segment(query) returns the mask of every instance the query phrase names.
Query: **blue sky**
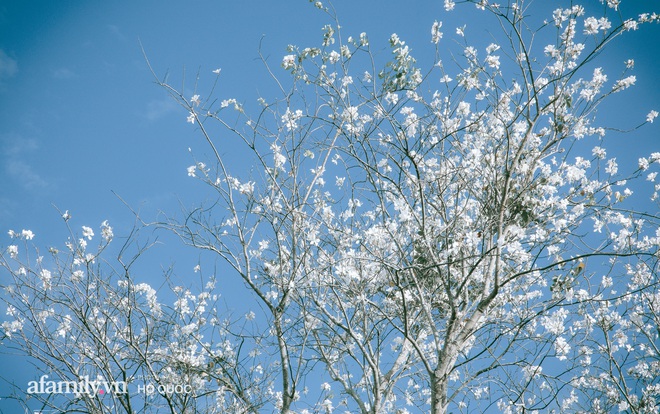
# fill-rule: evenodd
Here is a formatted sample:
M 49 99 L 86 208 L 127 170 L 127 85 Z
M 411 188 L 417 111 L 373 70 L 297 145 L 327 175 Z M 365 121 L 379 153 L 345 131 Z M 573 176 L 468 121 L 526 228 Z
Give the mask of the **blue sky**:
M 158 75 L 169 73 L 169 80 L 176 86 L 181 85 L 184 68 L 190 86 L 198 69 L 204 79 L 211 80 L 213 68 L 222 67 L 221 96 L 253 101 L 262 93 L 266 95 L 271 87 L 257 53 L 260 39 L 276 70 L 287 44 L 320 38 L 324 17 L 305 0 L 281 3 L 259 1 L 248 7 L 241 2 L 195 1 L 187 4 L 150 1 L 132 2 L 45 2 L 31 3 L 15 2 L 0 9 L 0 49 L 4 52 L 0 94 L 3 110 L 0 116 L 0 143 L 2 150 L 2 191 L 0 195 L 0 228 L 21 227 L 48 228 L 58 216 L 50 204 L 93 222 L 123 217 L 124 210 L 111 190 L 117 192 L 133 206 L 140 206 L 145 213 L 177 204 L 176 198 L 186 196 L 191 183 L 184 171 L 191 162 L 186 150 L 196 135 L 190 125 L 185 123 L 185 113 L 153 82 L 140 48 L 140 42 Z M 392 31 L 422 34 L 426 45 L 430 25 L 441 10 L 441 6 L 432 7 L 436 13 L 421 13 L 429 7 L 410 7 L 406 13 L 387 13 L 379 24 L 372 13 L 383 12 L 373 0 L 351 10 L 347 17 L 355 21 L 364 18 L 373 35 L 385 40 Z M 407 22 L 418 22 L 425 30 L 399 20 L 405 14 Z
M 140 42 L 158 75 L 168 74 L 174 86 L 182 85 L 185 70 L 186 90 L 191 92 L 196 72 L 209 85 L 215 68 L 222 68 L 218 96 L 253 102 L 260 95 L 276 94 L 258 58 L 258 45 L 263 36 L 263 48 L 277 74 L 286 75 L 278 66 L 287 44 L 315 45 L 327 20 L 305 0 L 277 2 L 259 1 L 247 3 L 222 1 L 193 1 L 186 4 L 156 1 L 76 2 L 11 2 L 0 6 L 0 162 L 0 229 L 31 228 L 41 235 L 57 236 L 52 227 L 59 224 L 55 207 L 70 211 L 82 222 L 95 226 L 105 219 L 130 226 L 130 215 L 113 191 L 146 216 L 178 209 L 178 203 L 195 197 L 194 185 L 184 171 L 192 161 L 186 150 L 197 136 L 190 124 L 185 124 L 185 113 L 153 81 L 140 47 Z M 440 1 L 412 1 L 404 7 L 392 1 L 390 8 L 378 1 L 338 2 L 337 8 L 347 34 L 357 35 L 365 30 L 374 44 L 385 46 L 388 35 L 396 31 L 415 50 L 429 47 L 429 28 L 435 19 L 444 20 L 449 35 L 456 15 L 447 16 Z M 631 55 L 636 59 L 638 80 L 634 104 L 615 102 L 617 115 L 625 115 L 631 109 L 640 120 L 660 94 L 660 81 L 656 75 L 660 40 L 660 26 L 647 27 L 617 44 L 611 55 L 616 64 Z M 654 145 L 655 124 L 632 137 L 643 146 Z
M 33 229 L 40 244 L 62 244 L 67 234 L 55 208 L 71 211 L 77 225 L 97 226 L 107 218 L 118 235 L 126 234 L 133 224 L 131 214 L 114 193 L 151 221 L 160 210 L 176 215 L 181 204 L 188 206 L 201 202 L 198 183 L 187 176 L 186 167 L 193 163 L 187 150 L 200 137 L 186 120 L 186 114 L 154 81 L 145 62 L 141 45 L 158 75 L 169 73 L 169 82 L 178 87 L 185 80 L 186 95 L 191 95 L 196 73 L 200 73 L 203 86 L 213 81 L 213 69 L 222 68 L 218 97 L 254 102 L 258 96 L 273 97 L 277 94 L 258 57 L 259 42 L 277 75 L 287 76 L 279 64 L 288 44 L 318 45 L 326 18 L 306 0 L 268 1 L 193 0 L 182 2 L 156 0 L 76 1 L 5 1 L 0 4 L 0 215 L 0 247 L 9 244 L 6 230 Z M 448 36 L 460 22 L 455 14 L 447 16 L 440 1 L 338 1 L 336 6 L 347 36 L 367 32 L 376 50 L 387 47 L 388 36 L 395 31 L 415 50 L 430 50 L 430 27 L 434 20 L 444 20 Z M 618 43 L 606 58 L 622 67 L 623 59 L 635 58 L 638 85 L 627 97 L 620 96 L 601 110 L 605 118 L 616 115 L 617 125 L 626 128 L 640 123 L 651 108 L 660 110 L 660 79 L 657 68 L 660 61 L 660 24 L 632 34 Z M 635 160 L 644 153 L 660 150 L 659 122 L 624 138 L 613 134 L 610 147 L 621 151 L 621 159 Z M 166 248 L 161 256 L 153 255 L 154 275 L 171 262 L 196 260 L 178 257 Z M 660 12 L 657 2 L 638 0 L 622 8 L 636 12 L 642 4 L 656 4 L 656 12 Z

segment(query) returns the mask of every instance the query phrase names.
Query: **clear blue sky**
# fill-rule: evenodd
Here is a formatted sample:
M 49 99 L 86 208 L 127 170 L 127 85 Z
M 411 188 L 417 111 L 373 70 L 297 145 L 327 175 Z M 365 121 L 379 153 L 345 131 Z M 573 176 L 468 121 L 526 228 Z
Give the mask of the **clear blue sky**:
M 186 167 L 192 163 L 187 149 L 200 137 L 186 120 L 186 114 L 153 81 L 142 54 L 140 42 L 158 74 L 169 72 L 169 80 L 176 86 L 181 85 L 185 67 L 187 92 L 198 70 L 207 85 L 213 79 L 212 69 L 222 68 L 218 97 L 253 102 L 260 94 L 272 98 L 277 93 L 258 59 L 257 49 L 263 35 L 263 50 L 278 75 L 286 76 L 279 64 L 288 44 L 319 46 L 322 27 L 328 20 L 306 0 L 266 1 L 192 0 L 188 1 L 136 0 L 95 1 L 7 0 L 0 2 L 0 247 L 9 244 L 7 229 L 32 229 L 42 245 L 62 244 L 67 234 L 54 206 L 72 212 L 76 224 L 97 228 L 107 218 L 121 237 L 133 226 L 130 213 L 112 192 L 121 195 L 134 209 L 140 209 L 147 219 L 154 219 L 158 210 L 177 214 L 180 202 L 188 206 L 202 201 L 197 190 L 201 187 L 186 175 Z M 402 2 L 383 0 L 353 1 L 337 0 L 337 8 L 347 36 L 367 32 L 374 49 L 386 48 L 389 35 L 395 31 L 415 50 L 430 50 L 430 27 L 434 20 L 444 20 L 446 37 L 453 35 L 458 15 L 447 15 L 440 0 Z M 635 58 L 638 86 L 602 110 L 604 116 L 617 115 L 623 128 L 638 124 L 651 109 L 660 110 L 660 24 L 630 35 L 607 57 L 621 67 L 624 59 Z M 660 151 L 660 121 L 625 138 L 625 145 L 617 144 L 615 135 L 611 147 L 621 150 L 621 157 L 633 160 L 650 151 Z M 658 2 L 638 0 L 622 5 L 624 11 L 645 4 L 660 13 Z M 152 260 L 165 266 L 177 259 L 171 251 Z M 470 20 L 467 27 L 479 36 L 478 22 Z M 610 80 L 618 73 L 612 69 Z M 624 121 L 634 115 L 635 121 Z

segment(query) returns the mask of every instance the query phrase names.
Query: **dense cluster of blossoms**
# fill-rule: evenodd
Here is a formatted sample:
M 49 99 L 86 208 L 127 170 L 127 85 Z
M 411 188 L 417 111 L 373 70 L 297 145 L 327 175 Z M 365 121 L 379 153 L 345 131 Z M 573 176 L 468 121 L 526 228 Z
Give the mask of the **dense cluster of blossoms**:
M 325 372 L 358 407 L 375 407 L 376 411 L 406 410 L 399 404 L 442 412 L 451 404 L 459 410 L 475 410 L 480 399 L 496 400 L 503 413 L 557 404 L 561 410 L 606 410 L 610 407 L 657 406 L 656 381 L 635 373 L 655 358 L 640 351 L 658 340 L 641 329 L 625 335 L 631 324 L 621 314 L 653 324 L 654 286 L 660 237 L 657 215 L 637 214 L 630 206 L 635 193 L 649 191 L 636 178 L 643 177 L 652 184 L 651 201 L 657 200 L 658 153 L 640 158 L 638 168 L 625 172 L 603 147 L 607 129 L 594 125 L 596 108 L 609 95 L 627 90 L 637 82 L 630 59 L 621 78 L 611 80 L 604 68 L 591 62 L 611 38 L 659 19 L 656 14 L 644 14 L 635 19 L 615 21 L 611 15 L 593 16 L 577 3 L 554 11 L 545 29 L 555 30 L 556 37 L 533 36 L 549 41 L 541 56 L 531 56 L 525 44 L 527 33 L 515 25 L 523 17 L 524 1 L 503 6 L 480 0 L 476 8 L 494 13 L 521 44 L 514 52 L 503 43 L 489 43 L 483 52 L 468 43 L 453 54 L 462 57 L 455 70 L 441 60 L 446 25 L 436 20 L 431 27 L 431 44 L 440 45 L 433 70 L 423 74 L 408 44 L 396 34 L 390 35 L 391 59 L 379 70 L 360 63 L 361 55 L 374 62 L 366 34 L 337 40 L 340 26 L 324 26 L 322 48 L 289 46 L 280 66 L 292 74 L 300 100 L 288 99 L 282 113 L 272 108 L 277 127 L 247 119 L 248 132 L 236 132 L 254 152 L 257 164 L 267 165 L 261 183 L 222 174 L 205 179 L 227 203 L 230 214 L 224 220 L 221 240 L 214 240 L 215 227 L 186 228 L 193 245 L 219 253 L 237 269 L 249 286 L 272 309 L 275 320 L 304 309 L 303 332 L 313 332 L 312 347 L 325 365 Z M 611 338 L 617 343 L 636 345 L 616 348 L 630 364 L 626 375 L 607 372 L 613 350 L 596 345 Z M 614 390 L 629 374 L 639 379 L 639 387 Z M 251 137 L 264 130 L 281 132 L 263 135 L 266 152 Z M 457 26 L 457 36 L 468 39 L 470 26 Z M 549 364 L 564 363 L 564 374 L 555 375 Z M 235 190 L 250 182 L 250 191 L 238 199 Z M 322 101 L 310 106 L 304 96 L 311 93 Z M 326 399 L 322 405 L 327 410 L 343 402 Z M 247 255 L 234 254 L 231 245 L 244 246 Z M 386 364 L 377 362 L 385 348 L 389 352 Z M 649 111 L 645 121 L 652 124 L 658 111 Z M 451 12 L 457 4 L 446 0 L 445 9 Z M 449 398 L 450 383 L 461 384 Z M 619 2 L 607 2 L 607 7 L 618 10 Z M 404 395 L 390 391 L 396 382 Z M 522 381 L 500 383 L 504 376 Z

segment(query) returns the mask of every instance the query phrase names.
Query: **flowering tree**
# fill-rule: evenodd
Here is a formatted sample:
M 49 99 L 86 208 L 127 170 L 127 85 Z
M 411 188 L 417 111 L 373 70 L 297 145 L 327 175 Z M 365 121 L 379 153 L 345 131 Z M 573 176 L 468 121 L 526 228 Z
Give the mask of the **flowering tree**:
M 427 70 L 420 67 L 406 42 L 393 33 L 389 39 L 390 57 L 382 63 L 365 33 L 345 38 L 332 9 L 313 3 L 330 17 L 319 47 L 290 46 L 280 65 L 291 75 L 288 82 L 267 66 L 282 93 L 281 99 L 259 99 L 260 108 L 253 115 L 233 98 L 194 95 L 160 84 L 188 110 L 188 117 L 213 154 L 212 160 L 196 161 L 187 172 L 206 184 L 215 201 L 189 210 L 182 219 L 162 223 L 189 245 L 223 259 L 242 281 L 255 306 L 244 318 L 224 318 L 211 303 L 216 290 L 211 282 L 198 296 L 175 286 L 173 306 L 160 305 L 151 286 L 136 283 L 121 253 L 119 271 L 99 260 L 107 243 L 89 258 L 82 243 L 68 246 L 67 261 L 54 260 L 55 279 L 42 262 L 13 264 L 19 257 L 18 247 L 11 245 L 2 264 L 15 278 L 9 287 L 12 322 L 5 323 L 5 333 L 26 342 L 53 344 L 31 353 L 45 363 L 55 360 L 67 375 L 80 376 L 83 366 L 108 380 L 140 374 L 157 384 L 188 385 L 190 393 L 154 393 L 153 398 L 174 412 L 358 412 L 365 413 L 526 411 L 655 413 L 660 411 L 660 292 L 657 286 L 660 237 L 656 178 L 660 152 L 643 155 L 635 166 L 621 168 L 605 148 L 608 130 L 596 123 L 596 109 L 607 99 L 625 99 L 635 81 L 633 61 L 622 62 L 624 74 L 612 81 L 599 59 L 614 39 L 660 18 L 656 13 L 621 18 L 619 1 L 593 2 L 588 9 L 575 3 L 537 18 L 537 5 L 519 0 L 500 5 L 484 1 L 468 1 L 496 31 L 492 43 L 470 43 L 470 26 L 458 26 L 453 44 L 445 39 L 439 20 L 430 28 L 435 60 Z M 239 155 L 252 169 L 232 169 L 232 154 L 222 156 L 215 145 L 228 134 L 243 145 Z M 119 393 L 108 410 L 151 410 L 149 400 Z M 74 346 L 71 356 L 54 354 L 59 338 L 91 346 Z M 92 364 L 100 355 L 114 356 L 109 364 Z M 635 128 L 653 121 L 658 113 L 652 110 Z M 447 13 L 460 5 L 445 0 Z M 53 306 L 58 312 L 41 316 Z
M 2 323 L 4 352 L 14 352 L 31 357 L 42 377 L 27 387 L 28 399 L 25 401 L 25 384 L 14 384 L 15 394 L 6 397 L 19 399 L 34 410 L 36 399 L 39 409 L 94 413 L 185 412 L 225 412 L 218 387 L 225 386 L 236 399 L 251 390 L 241 385 L 251 374 L 241 372 L 240 338 L 232 336 L 230 318 L 217 313 L 214 279 L 209 279 L 202 291 L 195 295 L 183 286 L 170 286 L 169 295 L 172 305 L 167 306 L 159 300 L 156 290 L 146 283 L 138 283 L 132 272 L 133 263 L 151 246 L 137 243 L 132 234 L 111 259 L 110 246 L 114 232 L 107 221 L 101 224 L 101 240 L 97 248 L 87 248 L 94 237 L 94 230 L 86 226 L 77 234 L 67 225 L 70 235 L 61 252 L 52 246 L 45 257 L 29 243 L 35 236 L 30 230 L 9 233 L 16 243 L 8 247 L 0 263 L 11 277 L 3 282 L 9 320 Z M 215 327 L 208 332 L 215 343 L 201 343 L 195 333 L 207 318 L 216 318 L 209 322 Z M 63 216 L 68 225 L 71 217 L 67 211 Z

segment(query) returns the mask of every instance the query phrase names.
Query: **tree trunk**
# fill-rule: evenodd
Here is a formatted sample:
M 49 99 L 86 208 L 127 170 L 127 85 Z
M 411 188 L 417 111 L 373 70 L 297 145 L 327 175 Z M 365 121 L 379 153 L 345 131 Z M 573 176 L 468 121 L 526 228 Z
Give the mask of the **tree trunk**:
M 275 312 L 274 317 L 274 325 L 276 332 L 280 357 L 280 365 L 282 380 L 282 406 L 280 412 L 282 414 L 286 414 L 290 413 L 290 409 L 293 398 L 293 394 L 291 380 L 289 376 L 290 368 L 288 351 L 282 328 L 281 315 L 279 312 Z
M 431 414 L 445 414 L 446 412 L 448 402 L 447 397 L 448 376 L 445 369 L 439 366 L 431 375 Z

